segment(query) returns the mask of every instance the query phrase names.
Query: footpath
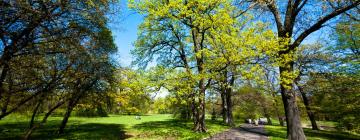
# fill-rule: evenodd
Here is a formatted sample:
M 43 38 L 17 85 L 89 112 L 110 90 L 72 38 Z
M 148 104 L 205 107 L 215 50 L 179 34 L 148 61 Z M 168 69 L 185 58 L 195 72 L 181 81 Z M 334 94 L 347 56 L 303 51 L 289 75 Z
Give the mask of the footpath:
M 262 125 L 254 126 L 256 125 L 249 124 L 245 124 L 239 127 L 235 128 L 233 128 L 228 130 L 214 135 L 209 138 L 205 139 L 206 140 L 268 140 L 268 138 L 264 129 L 264 126 Z

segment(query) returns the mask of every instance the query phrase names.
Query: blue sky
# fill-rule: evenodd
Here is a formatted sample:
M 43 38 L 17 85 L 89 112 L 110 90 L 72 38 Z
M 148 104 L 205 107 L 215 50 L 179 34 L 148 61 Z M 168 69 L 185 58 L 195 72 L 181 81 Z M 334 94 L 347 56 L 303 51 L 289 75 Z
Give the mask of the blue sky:
M 127 8 L 127 2 L 124 0 L 125 1 L 121 1 L 121 3 L 119 7 L 116 7 L 121 9 L 115 13 L 116 15 L 110 17 L 110 21 L 109 25 L 113 35 L 115 43 L 116 44 L 118 48 L 118 52 L 115 56 L 115 58 L 121 66 L 128 66 L 131 64 L 132 58 L 130 51 L 134 48 L 132 44 L 137 38 L 137 29 L 138 25 L 142 22 L 143 18 L 144 17 Z
M 110 21 L 109 26 L 112 31 L 114 37 L 115 43 L 116 44 L 118 48 L 118 52 L 117 53 L 114 57 L 119 64 L 123 67 L 125 67 L 130 66 L 131 62 L 133 59 L 130 53 L 131 49 L 133 49 L 133 42 L 136 41 L 138 32 L 137 29 L 138 25 L 142 22 L 143 18 L 143 16 L 130 9 L 127 8 L 127 0 L 122 0 L 119 6 L 116 6 L 117 9 L 115 10 L 117 11 L 114 15 L 110 16 Z M 324 31 L 324 29 L 317 32 L 313 33 L 305 39 L 303 43 L 301 44 L 306 44 L 313 43 L 320 39 L 324 37 L 321 31 Z

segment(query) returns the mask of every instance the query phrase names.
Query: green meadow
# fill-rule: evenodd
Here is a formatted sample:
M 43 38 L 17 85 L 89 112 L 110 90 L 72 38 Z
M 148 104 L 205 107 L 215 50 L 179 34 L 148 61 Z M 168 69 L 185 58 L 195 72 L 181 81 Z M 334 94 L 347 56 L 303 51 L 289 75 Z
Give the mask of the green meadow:
M 191 120 L 187 121 L 183 120 L 173 119 L 172 114 L 155 114 L 151 115 L 147 115 L 141 116 L 141 120 L 136 120 L 134 115 L 109 115 L 109 117 L 70 117 L 64 134 L 58 135 L 56 132 L 61 122 L 62 117 L 50 117 L 45 125 L 35 131 L 32 135 L 31 139 L 201 139 L 212 135 L 218 132 L 228 129 L 229 127 L 222 124 L 221 120 L 212 121 L 210 120 L 206 120 L 206 124 L 208 129 L 208 133 L 197 133 L 191 130 L 193 125 Z M 27 116 L 11 115 L 0 121 L 0 139 L 21 139 L 29 125 L 28 118 Z

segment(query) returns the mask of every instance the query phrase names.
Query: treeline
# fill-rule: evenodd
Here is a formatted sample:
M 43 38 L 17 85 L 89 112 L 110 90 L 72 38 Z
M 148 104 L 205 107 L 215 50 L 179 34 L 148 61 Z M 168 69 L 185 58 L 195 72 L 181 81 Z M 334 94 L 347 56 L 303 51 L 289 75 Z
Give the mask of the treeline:
M 64 118 L 59 128 L 58 133 L 63 133 L 69 117 L 75 106 L 81 101 L 87 98 L 93 99 L 93 96 L 102 97 L 109 88 L 115 67 L 111 60 L 110 55 L 116 51 L 111 32 L 106 26 L 107 20 L 106 15 L 109 8 L 109 4 L 113 1 L 80 1 L 72 0 L 52 1 L 32 0 L 28 1 L 18 0 L 6 0 L 0 2 L 0 57 L 0 109 L 1 107 L 0 119 L 16 112 L 23 114 L 27 112 L 31 114 L 29 122 L 29 127 L 23 139 L 28 139 L 34 130 L 45 124 L 49 116 L 61 107 L 65 111 L 61 114 Z

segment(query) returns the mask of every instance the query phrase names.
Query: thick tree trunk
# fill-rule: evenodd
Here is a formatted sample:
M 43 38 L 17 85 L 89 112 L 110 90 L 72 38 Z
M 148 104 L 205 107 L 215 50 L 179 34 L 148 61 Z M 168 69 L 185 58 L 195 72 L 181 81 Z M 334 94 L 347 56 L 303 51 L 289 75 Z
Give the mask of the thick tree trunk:
M 198 118 L 195 124 L 194 130 L 198 132 L 206 132 L 205 119 L 205 93 L 206 89 L 205 78 L 201 78 L 198 82 L 198 105 L 196 111 L 197 109 L 197 117 L 195 118 Z M 196 65 L 199 76 L 205 73 L 204 66 L 204 53 L 199 51 L 201 51 L 205 47 L 204 42 L 205 36 L 205 32 L 201 32 L 200 33 L 199 28 L 194 28 L 192 27 L 191 31 L 194 47 L 194 54 L 200 52 L 200 53 L 200 55 L 196 55 L 195 57 L 196 61 Z M 192 22 L 192 20 L 190 19 L 191 21 L 189 22 Z
M 205 90 L 200 97 L 199 104 L 200 104 L 199 109 L 200 111 L 198 112 L 202 112 L 199 115 L 199 129 L 196 129 L 200 132 L 206 132 L 205 117 Z
M 232 89 L 231 88 L 227 88 L 226 93 L 226 100 L 227 108 L 226 117 L 227 121 L 226 123 L 230 126 L 234 126 L 233 117 L 232 108 L 233 104 L 232 106 L 231 94 L 232 90 L 231 92 Z
M 287 126 L 287 136 L 289 140 L 306 140 L 306 138 L 303 129 L 301 125 L 300 113 L 298 107 L 296 103 L 296 96 L 292 89 L 292 84 L 287 84 L 286 86 L 284 82 L 281 85 L 281 91 L 282 99 L 284 106 L 286 118 Z M 288 64 L 289 68 L 280 67 L 280 73 L 281 79 L 285 78 L 285 79 L 289 77 L 283 77 L 293 72 L 292 65 Z
M 301 94 L 303 101 L 304 104 L 306 109 L 307 114 L 311 122 L 312 128 L 314 130 L 319 130 L 319 129 L 316 122 L 315 115 L 312 110 L 310 106 L 310 104 L 305 92 L 303 90 L 301 86 L 298 86 L 298 88 Z
M 201 91 L 200 93 L 199 102 L 199 107 L 195 110 L 197 110 L 195 116 L 196 114 L 195 121 L 194 131 L 199 132 L 206 132 L 205 119 L 205 91 Z
M 197 113 L 198 115 L 196 107 L 197 105 L 196 106 L 196 101 L 193 93 L 191 97 L 191 103 L 192 101 L 191 105 L 191 109 L 193 118 L 192 117 L 194 126 L 193 130 L 195 130 L 195 126 L 196 126 L 198 122 L 198 118 L 199 120 Z
M 233 86 L 235 80 L 233 75 L 230 80 L 229 82 L 228 79 L 228 73 L 229 72 L 225 71 L 223 77 L 224 75 L 224 77 L 223 81 L 222 81 L 224 85 L 221 86 L 221 92 L 222 108 L 223 122 L 228 125 L 230 126 L 234 126 L 233 117 L 232 108 L 233 106 L 231 98 L 232 96 L 232 88 L 228 86 Z
M 198 103 L 199 103 L 197 108 L 194 110 L 197 110 L 196 117 L 197 119 L 195 121 L 194 131 L 199 132 L 206 132 L 205 119 L 205 90 L 204 79 L 201 79 L 199 82 L 199 88 Z
M 223 121 L 226 125 L 227 123 L 227 119 L 228 121 L 227 116 L 227 108 L 226 97 L 224 96 L 226 96 L 224 91 L 221 92 L 221 98 L 222 102 L 221 106 L 222 104 L 222 113 Z

